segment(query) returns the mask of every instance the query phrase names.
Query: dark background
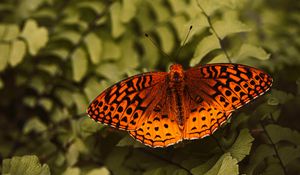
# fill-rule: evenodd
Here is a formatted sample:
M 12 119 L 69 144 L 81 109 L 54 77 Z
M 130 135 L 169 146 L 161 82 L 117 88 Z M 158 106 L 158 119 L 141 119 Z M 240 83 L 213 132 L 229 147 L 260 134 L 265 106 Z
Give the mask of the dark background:
M 62 0 L 2 0 L 0 5 L 0 158 L 3 162 L 1 167 L 2 173 L 21 174 L 130 174 L 244 174 L 300 174 L 300 132 L 300 95 L 300 2 L 291 0 L 240 1 L 234 0 L 198 0 L 202 10 L 197 6 L 196 1 L 188 0 L 181 1 L 171 0 L 117 0 L 113 1 L 103 0 Z M 266 71 L 274 78 L 274 83 L 271 91 L 234 113 L 231 120 L 212 136 L 204 139 L 186 142 L 163 149 L 152 149 L 144 146 L 135 141 L 126 133 L 94 122 L 84 114 L 89 102 L 106 88 L 124 78 L 138 73 L 156 70 L 167 71 L 170 64 L 176 62 L 181 64 L 186 68 L 201 64 L 217 62 L 228 62 L 229 58 L 233 62 L 253 66 Z M 145 37 L 143 33 L 148 33 L 155 43 L 174 60 L 168 58 Z M 187 40 L 177 54 L 192 24 L 192 29 Z

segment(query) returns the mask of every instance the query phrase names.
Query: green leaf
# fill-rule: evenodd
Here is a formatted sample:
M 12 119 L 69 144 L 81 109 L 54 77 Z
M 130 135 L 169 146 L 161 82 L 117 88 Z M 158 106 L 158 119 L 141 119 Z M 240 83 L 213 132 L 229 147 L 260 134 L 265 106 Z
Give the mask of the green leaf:
M 223 9 L 225 7 L 232 9 L 236 9 L 239 8 L 244 7 L 244 5 L 248 2 L 245 0 L 223 0 L 218 2 L 222 5 Z
M 268 98 L 272 101 L 268 101 L 268 104 L 272 105 L 277 104 L 284 104 L 286 103 L 294 97 L 293 94 L 283 91 L 279 90 L 273 88 L 271 92 L 270 98 Z
M 279 99 L 273 97 L 269 97 L 267 103 L 268 101 L 268 105 L 275 106 L 279 105 L 280 103 Z
M 41 165 L 41 164 L 39 161 L 37 156 L 33 155 L 25 155 L 27 156 L 20 157 L 16 156 L 10 159 L 5 159 L 3 160 L 2 169 L 2 174 L 19 175 L 50 175 L 50 171 L 48 165 L 46 164 Z
M 112 30 L 112 35 L 114 38 L 118 38 L 119 37 L 125 32 L 125 28 L 121 21 L 121 6 L 120 2 L 117 2 L 117 1 L 113 3 L 110 7 L 111 20 Z
M 252 143 L 254 139 L 249 132 L 249 130 L 247 129 L 242 129 L 238 137 L 235 142 L 228 151 L 231 153 L 232 157 L 236 159 L 239 162 L 243 160 L 246 156 L 247 155 L 249 155 L 251 149 Z
M 202 175 L 208 171 L 215 165 L 219 158 L 218 155 L 214 155 L 216 156 L 211 157 L 209 160 L 205 161 L 206 162 L 202 164 L 193 168 L 194 169 L 191 169 L 192 174 L 197 175 Z
M 180 26 L 181 28 L 179 36 L 180 36 L 181 41 L 185 41 L 184 40 L 186 36 L 186 32 L 189 31 L 190 26 L 192 26 L 192 30 L 190 32 L 189 37 L 187 41 L 188 43 L 194 36 L 197 37 L 197 35 L 203 33 L 209 26 L 208 20 L 207 19 L 203 13 L 196 13 L 196 15 L 187 23 L 186 23 L 184 27 Z M 199 11 L 198 8 L 197 11 Z M 183 44 L 182 42 L 181 44 Z
M 108 39 L 107 38 L 103 44 L 103 60 L 118 60 L 121 56 L 121 50 L 115 42 L 111 40 Z
M 174 34 L 173 33 L 169 27 L 165 25 L 164 26 L 160 26 L 156 27 L 156 30 L 159 37 L 162 48 L 165 51 L 163 52 L 169 53 L 173 50 L 175 42 Z
M 177 14 L 181 12 L 184 12 L 188 6 L 188 4 L 184 1 L 172 0 L 168 0 L 169 3 L 173 11 Z
M 40 94 L 42 94 L 45 90 L 46 88 L 45 79 L 41 78 L 43 77 L 37 76 L 33 76 L 35 77 L 32 77 L 29 81 L 28 85 L 35 90 Z
M 66 109 L 67 108 L 64 108 L 62 109 L 56 106 L 52 111 L 51 116 L 51 120 L 55 123 L 57 123 L 67 119 L 68 118 L 70 114 L 69 113 Z
M 53 101 L 52 101 L 48 98 L 42 98 L 38 100 L 38 104 L 42 106 L 46 111 L 50 112 L 53 106 Z
M 47 130 L 47 126 L 39 119 L 36 117 L 29 119 L 25 124 L 23 128 L 23 133 L 26 134 L 27 134 L 33 131 L 37 133 L 43 132 Z
M 26 46 L 24 42 L 20 40 L 14 40 L 12 43 L 11 48 L 9 60 L 10 65 L 14 67 L 15 66 L 19 64 L 23 59 L 25 55 L 26 51 Z
M 72 93 L 69 89 L 57 88 L 54 93 L 56 97 L 57 98 L 65 105 L 63 106 L 69 107 L 74 104 L 73 98 L 72 97 Z
M 23 103 L 32 108 L 33 107 L 36 105 L 36 97 L 32 96 L 28 96 L 23 99 Z
M 6 25 L 0 24 L 0 39 L 4 41 L 11 41 L 17 38 L 19 34 L 20 33 L 19 28 L 18 26 L 14 24 L 10 24 Z
M 81 34 L 79 32 L 71 30 L 64 30 L 62 31 L 61 31 L 57 34 L 53 36 L 52 40 L 57 41 L 61 40 L 65 40 L 69 42 L 70 42 L 75 45 L 76 44 L 78 43 L 81 37 Z
M 79 133 L 84 137 L 86 137 L 93 134 L 102 129 L 104 125 L 98 123 L 91 119 L 91 118 L 84 116 L 84 117 L 79 119 L 78 121 L 79 127 Z
M 77 7 L 81 8 L 85 8 L 92 9 L 95 13 L 100 14 L 102 11 L 103 13 L 103 11 L 105 7 L 104 3 L 100 1 L 80 1 L 77 3 Z
M 204 175 L 238 175 L 239 171 L 237 163 L 239 162 L 231 156 L 229 153 L 225 153 L 227 154 L 222 155 L 215 165 Z
M 8 61 L 10 53 L 10 45 L 5 43 L 0 43 L 0 72 L 2 71 L 6 68 Z
M 138 24 L 140 24 L 141 29 L 139 30 L 146 32 L 154 29 L 152 28 L 157 24 L 156 21 L 153 20 L 153 12 L 149 7 L 148 2 L 151 2 L 149 1 L 140 1 L 141 3 L 140 7 L 139 5 L 139 10 L 138 15 L 135 16 L 135 20 L 136 19 Z
M 285 175 L 285 174 L 281 166 L 279 165 L 281 164 L 276 164 L 274 163 L 267 166 L 267 167 L 262 174 L 263 175 Z
M 261 60 L 265 60 L 270 58 L 270 54 L 267 53 L 263 48 L 259 47 L 249 44 L 243 44 L 240 49 L 236 56 L 235 57 L 236 62 L 240 62 L 239 61 L 249 57 L 253 57 Z
M 88 105 L 88 102 L 85 95 L 80 93 L 74 93 L 73 92 L 72 97 L 77 109 L 77 113 L 80 114 L 80 113 L 84 113 L 84 110 L 85 112 Z
M 87 48 L 89 54 L 92 62 L 93 64 L 97 64 L 101 61 L 102 53 L 102 40 L 97 35 L 93 33 L 90 33 L 86 36 L 85 41 Z
M 216 12 L 215 11 L 219 9 L 221 6 L 220 2 L 217 0 L 197 0 L 204 12 L 205 13 L 209 16 L 214 15 L 212 14 Z M 199 10 L 201 10 L 200 8 Z
M 144 52 L 145 51 L 142 58 L 142 62 L 139 64 L 147 66 L 148 67 L 153 67 L 158 62 L 159 58 L 159 50 L 152 46 L 154 45 L 146 38 L 144 36 L 141 40 L 141 44 L 143 48 Z
M 240 21 L 236 18 L 236 14 L 234 13 L 226 13 L 223 20 L 219 21 L 215 21 L 217 22 L 213 23 L 213 26 L 216 32 L 221 39 L 223 39 L 228 36 L 235 33 L 246 32 L 250 31 L 250 28 L 245 24 Z
M 106 158 L 104 164 L 109 168 L 107 169 L 114 170 L 115 172 L 119 172 L 120 175 L 121 174 L 126 174 L 123 171 L 124 167 L 122 167 L 122 165 L 125 159 L 128 154 L 129 149 L 128 148 L 114 147 L 112 151 L 110 152 L 108 157 Z
M 52 76 L 53 76 L 61 71 L 60 69 L 59 71 L 59 65 L 52 63 L 54 64 L 46 63 L 40 63 L 37 67 L 41 70 L 42 70 L 46 72 Z
M 48 32 L 46 28 L 44 27 L 38 27 L 38 26 L 37 22 L 31 19 L 30 19 L 26 21 L 26 22 L 22 32 L 21 35 L 26 41 L 28 45 L 30 55 L 36 55 L 39 50 L 45 46 L 48 40 Z
M 87 97 L 89 102 L 98 96 L 101 92 L 107 88 L 108 88 L 108 83 L 105 81 L 100 81 L 102 82 L 96 81 L 98 80 L 92 77 L 86 82 L 84 89 L 84 91 Z
M 117 64 L 111 63 L 105 63 L 101 64 L 97 67 L 96 72 L 97 74 L 102 76 L 113 82 L 116 82 L 120 81 L 121 78 L 124 73 L 125 75 L 124 69 L 123 71 L 121 70 L 120 69 Z
M 139 66 L 139 56 L 135 49 L 134 48 L 134 42 L 129 38 L 124 38 L 120 44 L 121 44 L 122 53 L 122 57 L 121 58 L 116 64 L 118 67 L 118 71 L 125 73 L 126 72 L 130 71 L 135 68 Z
M 298 145 L 297 147 L 291 146 L 288 146 L 284 147 L 279 147 L 278 151 L 279 153 L 279 155 L 282 161 L 285 166 L 291 163 L 297 159 L 300 158 L 300 148 Z
M 71 57 L 72 64 L 73 76 L 74 81 L 78 82 L 82 80 L 82 79 L 85 75 L 87 71 L 88 67 L 88 59 L 86 53 L 83 49 L 79 48 L 77 48 L 74 52 Z
M 166 7 L 165 9 L 165 4 L 161 1 L 148 1 L 146 2 L 150 4 L 152 8 L 151 10 L 153 10 L 156 18 L 157 18 L 156 21 L 159 22 L 163 22 L 168 20 L 169 18 L 170 20 L 171 13 Z
M 96 168 L 89 171 L 86 175 L 110 175 L 110 173 L 108 169 L 104 167 L 100 168 Z
M 124 137 L 117 143 L 119 144 L 115 145 L 121 147 L 128 146 L 132 146 L 136 148 L 146 147 L 143 145 L 143 144 L 135 140 L 130 136 L 129 135 Z
M 66 159 L 68 164 L 68 166 L 72 166 L 76 164 L 79 158 L 79 152 L 75 145 L 73 143 L 69 148 L 66 155 Z
M 26 19 L 30 17 L 34 11 L 36 11 L 39 6 L 43 3 L 43 1 L 37 0 L 24 0 L 20 1 L 16 7 L 16 5 L 13 7 L 17 9 L 13 9 L 17 11 L 16 15 L 18 15 L 14 18 L 21 19 Z
M 0 88 L 1 90 L 4 86 L 4 83 L 2 79 L 0 79 Z
M 55 160 L 55 165 L 58 166 L 63 166 L 66 160 L 65 155 L 61 152 L 57 152 L 57 154 Z
M 218 39 L 213 35 L 209 35 L 202 39 L 198 44 L 194 53 L 194 55 L 192 59 L 191 58 L 190 66 L 192 67 L 200 63 L 200 62 L 203 58 L 206 55 L 213 50 L 221 48 Z
M 220 53 L 209 61 L 210 64 L 215 63 L 229 62 L 228 61 L 228 59 L 224 53 L 225 52 L 220 52 Z
M 137 5 L 139 1 L 137 0 L 123 0 L 122 3 L 121 13 L 120 14 L 121 20 L 123 23 L 127 23 L 132 19 L 135 17 L 137 9 Z
M 176 166 L 170 165 L 165 165 L 167 166 L 157 167 L 159 168 L 154 168 L 150 170 L 145 172 L 145 173 L 142 174 L 144 175 L 186 175 L 190 174 L 186 171 L 182 169 L 177 168 Z
M 277 143 L 283 140 L 288 141 L 297 145 L 300 145 L 300 133 L 295 130 L 291 130 L 290 128 L 285 128 L 278 125 L 272 124 L 270 124 L 266 126 L 266 130 L 274 143 Z
M 55 21 L 56 17 L 57 17 L 57 13 L 51 9 L 49 8 L 41 8 L 43 9 L 39 9 L 39 11 L 36 11 L 33 15 L 32 13 L 32 18 L 37 19 L 44 19 L 50 21 Z M 47 0 L 50 1 L 52 0 Z
M 174 28 L 176 32 L 176 35 L 179 36 L 179 37 L 182 42 L 185 38 L 186 32 L 189 31 L 189 27 L 191 26 L 187 26 L 187 19 L 183 16 L 185 15 L 179 15 L 172 18 L 172 25 Z M 193 29 L 193 33 L 192 33 L 188 36 L 190 36 L 189 38 L 193 37 L 192 36 L 192 34 L 195 33 Z M 180 1 L 175 1 L 178 2 L 182 2 Z M 194 30 L 194 25 L 193 28 Z M 187 39 L 189 40 L 191 39 Z
M 81 172 L 79 168 L 77 167 L 68 167 L 65 172 L 62 173 L 62 175 L 80 175 L 81 173 L 79 172 Z
M 165 170 L 163 168 L 159 167 L 160 168 L 151 169 L 153 170 L 147 171 L 143 174 L 145 175 L 163 175 L 167 174 Z
M 88 152 L 87 148 L 81 139 L 77 138 L 71 145 L 68 150 L 66 155 L 66 159 L 69 166 L 72 166 L 76 164 L 79 158 L 79 155 L 82 153 L 86 153 Z
M 56 48 L 52 50 L 49 50 L 51 49 L 44 51 L 50 54 L 48 55 L 54 55 L 52 56 L 57 57 L 65 61 L 65 59 L 66 61 L 69 55 L 69 50 L 67 48 L 63 48 L 59 47 L 61 48 Z
M 250 156 L 250 162 L 245 172 L 247 173 L 245 174 L 253 174 L 253 173 L 255 170 L 260 164 L 260 163 L 264 162 L 264 161 L 267 157 L 272 156 L 276 153 L 274 153 L 274 148 L 270 145 L 264 144 L 262 144 L 258 146 Z

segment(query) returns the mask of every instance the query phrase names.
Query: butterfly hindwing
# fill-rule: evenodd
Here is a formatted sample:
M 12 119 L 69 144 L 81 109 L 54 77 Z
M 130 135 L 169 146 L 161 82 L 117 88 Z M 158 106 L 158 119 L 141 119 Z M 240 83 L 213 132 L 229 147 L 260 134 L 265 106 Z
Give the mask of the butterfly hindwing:
M 217 109 L 205 102 L 204 102 L 200 105 L 198 105 L 194 108 L 191 111 L 190 115 L 186 118 L 185 122 L 184 131 L 184 139 L 197 139 L 205 137 L 210 135 L 219 128 L 222 124 L 226 122 L 230 116 L 231 116 L 232 112 L 227 112 L 221 111 Z
M 87 111 L 90 117 L 97 121 L 120 129 L 127 130 L 134 130 L 143 123 L 150 111 L 149 105 L 153 102 L 158 101 L 160 97 L 155 94 L 158 90 L 162 88 L 165 77 L 167 73 L 163 72 L 150 72 L 130 77 L 120 82 L 115 84 L 100 94 L 90 105 Z
M 170 145 L 174 144 L 182 140 L 182 135 L 176 122 L 176 120 L 172 114 L 167 115 L 169 114 L 162 115 L 161 113 L 157 112 L 153 112 L 142 124 L 142 126 L 135 131 L 129 131 L 130 135 L 144 144 L 153 147 L 166 147 Z

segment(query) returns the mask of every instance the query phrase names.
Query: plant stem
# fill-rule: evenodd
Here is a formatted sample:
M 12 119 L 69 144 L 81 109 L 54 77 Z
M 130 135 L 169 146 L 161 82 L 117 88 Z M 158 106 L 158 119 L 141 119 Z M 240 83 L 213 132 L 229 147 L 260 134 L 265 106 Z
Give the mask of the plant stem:
M 143 149 L 144 150 L 138 149 L 146 153 L 147 154 L 152 156 L 156 158 L 166 162 L 173 165 L 178 167 L 186 171 L 189 175 L 193 175 L 191 171 L 188 169 L 184 167 L 178 163 L 172 161 L 168 159 L 155 154 L 150 151 L 147 151 Z
M 262 125 L 263 130 L 271 144 L 274 149 L 276 157 L 277 157 L 282 168 L 285 175 L 288 175 L 287 171 L 283 163 L 282 159 L 281 159 L 278 151 L 275 144 L 268 133 L 263 123 L 261 122 L 260 121 L 261 127 Z
M 206 18 L 208 22 L 209 26 L 212 30 L 214 35 L 215 35 L 219 42 L 221 48 L 229 62 L 230 63 L 232 63 L 231 59 L 228 53 L 224 47 L 222 41 L 221 37 L 218 35 L 215 29 L 212 24 L 210 17 L 208 15 L 204 10 L 198 1 L 199 0 L 196 0 L 198 6 L 201 10 L 203 14 Z

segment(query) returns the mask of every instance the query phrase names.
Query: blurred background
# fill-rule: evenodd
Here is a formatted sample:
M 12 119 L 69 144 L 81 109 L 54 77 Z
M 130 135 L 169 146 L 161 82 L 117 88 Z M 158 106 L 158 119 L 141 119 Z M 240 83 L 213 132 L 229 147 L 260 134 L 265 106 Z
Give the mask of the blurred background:
M 2 174 L 26 174 L 30 175 L 41 174 L 89 175 L 176 174 L 180 175 L 199 174 L 254 174 L 275 175 L 300 174 L 300 115 L 300 1 L 258 0 L 200 0 L 196 1 L 192 0 L 105 0 L 1 0 L 0 5 L 0 152 Z M 253 66 L 266 71 L 274 78 L 273 88 L 270 92 L 234 113 L 231 119 L 211 137 L 179 144 L 163 149 L 154 149 L 146 147 L 133 140 L 125 131 L 119 131 L 92 121 L 85 113 L 89 103 L 107 87 L 129 76 L 148 71 L 167 71 L 170 64 L 176 62 L 181 64 L 186 68 L 209 63 L 228 62 L 230 61 Z M 161 49 L 173 58 L 173 62 L 156 48 L 144 35 L 146 32 Z M 191 25 L 193 27 L 185 43 L 183 43 Z

